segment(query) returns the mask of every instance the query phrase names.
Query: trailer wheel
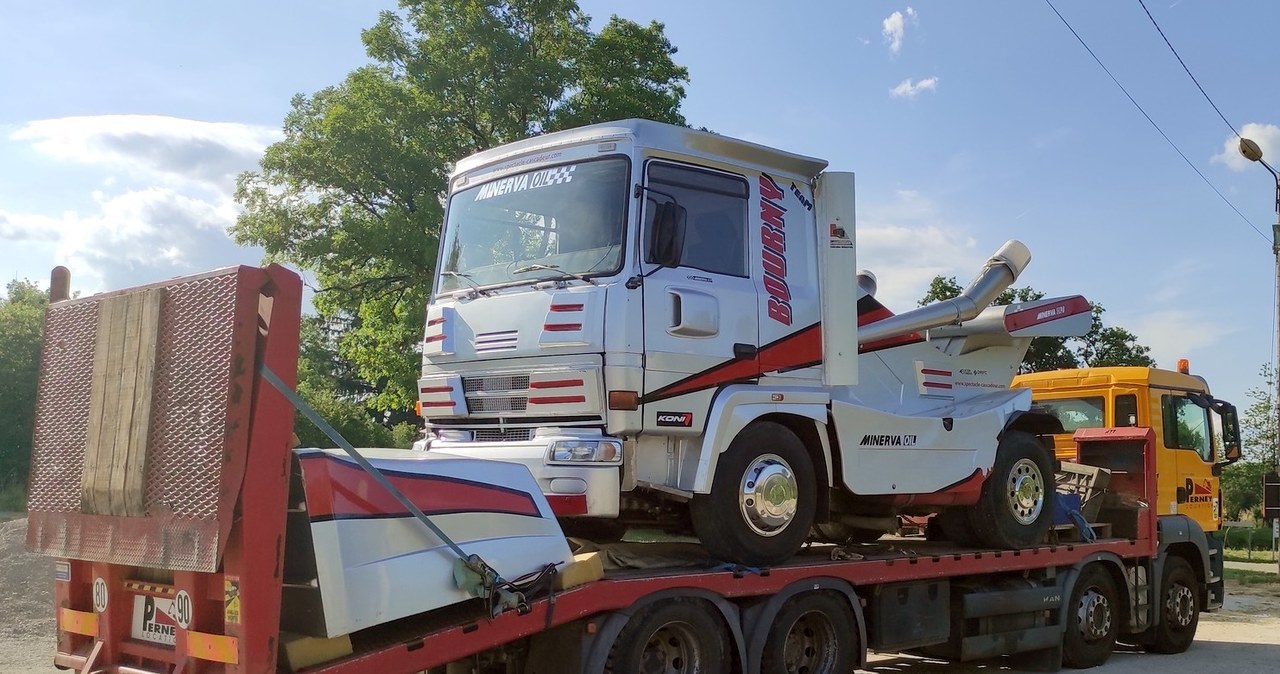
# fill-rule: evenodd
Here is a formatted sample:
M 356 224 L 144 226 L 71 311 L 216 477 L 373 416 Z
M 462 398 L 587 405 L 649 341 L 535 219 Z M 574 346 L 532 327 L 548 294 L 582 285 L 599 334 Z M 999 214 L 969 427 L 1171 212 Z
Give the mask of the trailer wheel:
M 860 646 L 856 622 L 847 600 L 834 594 L 825 592 L 807 592 L 789 599 L 778 613 L 769 631 L 761 656 L 761 672 L 795 674 L 844 674 L 854 670 Z
M 694 531 L 711 554 L 727 562 L 756 566 L 777 564 L 793 556 L 804 543 L 815 515 L 817 490 L 813 465 L 801 441 L 786 427 L 771 421 L 751 424 L 737 436 L 719 460 L 710 493 L 695 495 L 690 507 Z
M 1030 547 L 1042 540 L 1053 519 L 1053 464 L 1049 451 L 1031 434 L 1019 431 L 1007 431 L 999 443 L 992 472 L 984 483 L 978 504 L 969 510 L 970 524 L 979 543 L 992 547 L 1016 549 Z
M 1115 584 L 1109 573 L 1097 563 L 1086 566 L 1075 583 L 1067 610 L 1068 620 L 1064 636 L 1063 665 L 1073 668 L 1089 668 L 1105 663 L 1114 649 L 1119 629 L 1119 607 Z
M 606 674 L 728 674 L 732 663 L 728 632 L 718 612 L 706 602 L 689 599 L 672 599 L 656 602 L 633 615 L 616 638 L 605 667 Z
M 1152 652 L 1170 654 L 1182 653 L 1190 647 L 1197 629 L 1201 602 L 1195 575 L 1189 563 L 1182 557 L 1171 556 L 1166 559 L 1160 593 L 1159 618 L 1155 628 L 1155 638 L 1152 643 L 1145 645 L 1145 649 Z

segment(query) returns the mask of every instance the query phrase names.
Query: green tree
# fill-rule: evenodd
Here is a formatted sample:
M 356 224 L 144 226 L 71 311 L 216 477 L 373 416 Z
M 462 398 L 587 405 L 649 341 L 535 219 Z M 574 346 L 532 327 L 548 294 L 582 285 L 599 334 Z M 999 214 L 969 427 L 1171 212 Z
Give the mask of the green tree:
M 1248 512 L 1256 519 L 1261 518 L 1262 476 L 1276 465 L 1277 453 L 1277 422 L 1275 408 L 1275 372 L 1270 364 L 1264 364 L 1259 370 L 1262 386 L 1249 389 L 1245 395 L 1251 402 L 1241 414 L 1242 460 L 1225 468 L 1221 477 L 1224 513 L 1225 519 L 1235 519 Z
M 6 296 L 0 299 L 0 410 L 4 410 L 5 423 L 0 424 L 0 490 L 7 488 L 25 488 L 30 456 L 42 341 L 43 319 L 48 296 L 32 282 L 15 280 L 6 285 Z
M 1080 337 L 1043 337 L 1034 339 L 1019 368 L 1022 373 L 1082 367 L 1120 366 L 1124 365 L 1150 367 L 1157 365 L 1149 355 L 1150 348 L 1138 343 L 1136 335 L 1123 328 L 1105 326 L 1101 318 L 1106 309 L 1100 304 L 1091 303 L 1092 323 L 1089 333 Z M 954 298 L 963 291 L 955 277 L 945 277 L 938 275 L 933 278 L 918 306 Z M 1019 288 L 1007 288 L 993 301 L 996 306 L 1043 299 L 1045 294 L 1028 286 Z
M 263 246 L 270 257 L 312 271 L 322 287 L 313 300 L 322 317 L 348 317 L 352 325 L 338 339 L 337 352 L 374 391 L 367 404 L 378 410 L 407 410 L 415 400 L 424 309 L 431 288 L 447 178 L 455 161 L 474 152 L 544 131 L 615 118 L 639 116 L 683 125 L 679 110 L 688 71 L 671 60 L 675 52 L 659 22 L 643 26 L 615 16 L 596 34 L 589 29 L 589 19 L 572 0 L 415 0 L 403 2 L 400 13 L 386 12 L 361 35 L 372 63 L 349 74 L 343 82 L 309 96 L 297 95 L 284 122 L 284 139 L 268 148 L 257 171 L 240 176 L 236 197 L 244 210 L 233 229 L 237 242 Z

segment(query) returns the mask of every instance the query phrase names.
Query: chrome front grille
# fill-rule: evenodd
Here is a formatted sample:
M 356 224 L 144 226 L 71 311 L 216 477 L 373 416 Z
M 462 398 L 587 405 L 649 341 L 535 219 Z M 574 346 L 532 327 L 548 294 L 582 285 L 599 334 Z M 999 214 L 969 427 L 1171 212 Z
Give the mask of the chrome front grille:
M 529 382 L 529 375 L 494 375 L 490 376 L 463 377 L 463 390 L 468 408 L 472 413 L 515 412 L 523 412 L 527 409 Z
M 485 428 L 473 430 L 475 442 L 522 442 L 532 440 L 534 433 L 534 428 L 510 428 L 506 429 L 496 428 L 493 429 Z

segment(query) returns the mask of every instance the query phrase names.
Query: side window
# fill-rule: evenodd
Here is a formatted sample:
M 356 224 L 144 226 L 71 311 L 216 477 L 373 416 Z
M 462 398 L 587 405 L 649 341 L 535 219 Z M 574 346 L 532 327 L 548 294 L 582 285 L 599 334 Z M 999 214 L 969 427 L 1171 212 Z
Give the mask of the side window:
M 1054 416 L 1062 423 L 1065 432 L 1072 433 L 1081 428 L 1100 428 L 1104 426 L 1104 397 L 1092 397 L 1070 398 L 1037 401 L 1037 405 L 1045 412 Z
M 1167 448 L 1193 450 L 1205 461 L 1213 461 L 1213 456 L 1208 411 L 1198 406 L 1185 396 L 1162 395 L 1162 409 L 1164 436 L 1164 443 Z
M 1123 394 L 1115 396 L 1114 405 L 1114 426 L 1119 427 L 1136 427 L 1138 424 L 1138 417 L 1137 398 L 1135 394 Z
M 742 277 L 747 277 L 747 211 L 748 183 L 741 177 L 684 166 L 652 161 L 647 168 L 648 183 L 652 190 L 646 192 L 646 232 L 651 226 L 656 204 L 668 198 L 659 192 L 673 196 L 688 213 L 680 265 L 710 272 Z

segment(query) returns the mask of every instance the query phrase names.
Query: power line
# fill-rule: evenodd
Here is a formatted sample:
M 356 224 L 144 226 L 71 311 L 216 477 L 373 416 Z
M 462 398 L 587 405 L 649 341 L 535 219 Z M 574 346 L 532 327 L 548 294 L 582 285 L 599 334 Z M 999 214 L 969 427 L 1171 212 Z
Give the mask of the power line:
M 1271 239 L 1259 229 L 1236 207 L 1223 194 L 1178 147 L 1133 97 L 1088 45 L 1079 34 L 1056 8 L 1050 0 L 1045 0 L 1051 9 L 1079 42 L 1129 100 L 1184 161 L 1247 225 L 1266 241 L 1270 243 Z
M 1189 68 L 1173 46 L 1148 9 L 1142 0 L 1138 0 L 1144 11 L 1166 44 L 1177 59 L 1193 82 L 1214 110 L 1233 132 L 1238 137 L 1242 136 L 1239 132 L 1220 110 L 1212 100 L 1189 69 Z

